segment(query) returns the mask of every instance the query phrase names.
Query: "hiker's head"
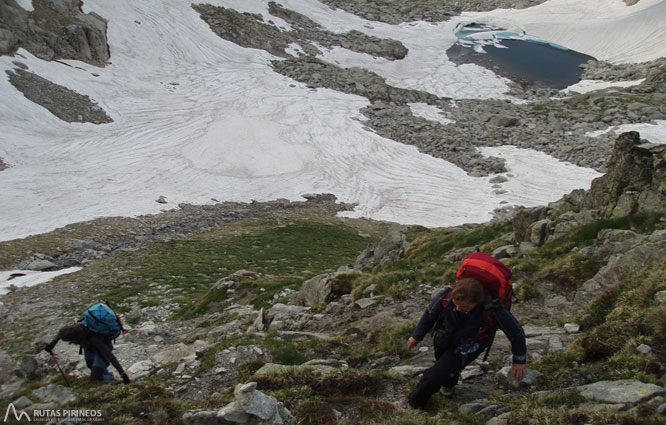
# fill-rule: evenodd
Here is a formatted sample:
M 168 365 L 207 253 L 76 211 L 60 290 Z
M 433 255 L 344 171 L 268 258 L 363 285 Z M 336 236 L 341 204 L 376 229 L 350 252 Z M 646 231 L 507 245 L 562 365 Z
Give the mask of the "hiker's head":
M 458 311 L 467 312 L 471 311 L 478 305 L 484 301 L 485 297 L 485 292 L 481 283 L 475 279 L 465 278 L 456 282 L 452 291 L 452 299 Z
M 60 329 L 58 336 L 64 341 L 69 342 L 73 344 L 84 345 L 86 340 L 86 336 L 88 332 L 84 326 L 78 323 L 72 325 L 66 326 Z

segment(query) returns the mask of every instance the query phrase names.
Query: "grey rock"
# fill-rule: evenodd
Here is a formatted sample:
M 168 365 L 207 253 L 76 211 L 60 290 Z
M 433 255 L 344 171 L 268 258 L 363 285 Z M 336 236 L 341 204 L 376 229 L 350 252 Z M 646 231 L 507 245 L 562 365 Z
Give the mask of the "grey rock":
M 657 291 L 654 295 L 654 299 L 657 303 L 661 305 L 666 304 L 666 290 L 661 290 L 663 291 Z
M 256 390 L 257 385 L 255 381 L 254 383 L 242 384 L 238 384 L 235 388 L 234 395 L 238 404 L 246 414 L 256 416 L 262 420 L 267 420 L 273 418 L 278 414 L 277 409 L 277 400 Z
M 17 399 L 12 402 L 12 403 L 16 409 L 24 409 L 29 406 L 33 404 L 32 400 L 25 396 L 22 396 Z
M 44 271 L 57 268 L 56 264 L 50 261 L 46 260 L 35 260 L 28 264 L 27 268 L 28 270 L 37 271 Z
M 489 404 L 488 400 L 480 400 L 474 402 L 468 403 L 461 405 L 458 409 L 459 413 L 464 414 L 471 414 L 476 413 L 487 407 Z
M 537 249 L 539 247 L 535 246 L 532 242 L 528 242 L 526 241 L 520 243 L 518 248 L 519 252 L 524 253 L 528 253 Z
M 429 367 L 423 366 L 402 365 L 404 366 L 396 366 L 391 368 L 386 372 L 390 376 L 408 378 L 412 378 L 418 376 Z
M 312 373 L 312 372 L 323 375 L 334 373 L 340 370 L 342 367 L 323 364 L 313 364 L 291 365 L 283 365 L 272 363 L 265 363 L 260 369 L 255 372 L 255 376 L 259 377 L 262 376 L 290 373 L 307 372 Z
M 267 321 L 269 324 L 274 321 L 282 321 L 287 319 L 294 318 L 300 314 L 309 311 L 310 307 L 291 305 L 279 303 L 276 303 L 268 310 L 267 315 Z
M 487 421 L 485 425 L 506 425 L 508 422 L 510 416 L 510 412 L 507 412 L 502 414 Z
M 204 410 L 191 411 L 185 412 L 182 417 L 184 422 L 189 425 L 225 425 L 230 423 L 221 421 L 217 416 L 218 412 L 211 410 L 202 409 Z
M 32 391 L 32 395 L 43 402 L 52 402 L 59 406 L 76 401 L 77 397 L 70 388 L 59 385 L 49 384 L 48 386 L 39 388 Z
M 656 385 L 643 383 L 639 381 L 630 379 L 610 381 L 601 381 L 576 387 L 580 394 L 587 399 L 605 403 L 618 404 L 634 404 L 666 393 L 666 389 Z
M 505 388 L 530 388 L 538 384 L 538 381 L 542 374 L 536 370 L 527 368 L 526 371 L 525 376 L 522 381 L 518 382 L 515 381 L 512 376 L 512 366 L 508 366 L 501 369 L 496 375 L 497 381 L 499 385 Z
M 580 325 L 576 324 L 566 323 L 563 327 L 567 333 L 576 333 L 580 332 Z
M 248 423 L 252 420 L 251 415 L 245 412 L 243 408 L 238 401 L 234 401 L 225 406 L 217 412 L 217 417 L 225 422 L 223 423 L 234 423 L 243 424 Z
M 519 125 L 520 122 L 518 118 L 508 116 L 504 115 L 496 115 L 490 119 L 489 123 L 495 126 L 502 127 L 511 127 Z
M 344 270 L 332 273 L 328 273 L 316 276 L 304 282 L 297 297 L 296 302 L 305 306 L 314 307 L 327 303 L 340 294 L 335 294 L 333 291 L 332 282 L 339 276 L 349 275 L 360 273 L 356 270 Z
M 636 347 L 636 352 L 640 353 L 641 354 L 647 354 L 651 352 L 652 350 L 653 349 L 649 346 L 645 344 L 640 344 L 640 345 Z
M 405 228 L 401 226 L 393 226 L 386 230 L 383 236 L 376 243 L 371 245 L 362 252 L 356 259 L 354 264 L 354 268 L 361 269 L 378 261 L 382 264 L 398 259 L 403 255 L 404 251 L 410 244 L 406 241 Z
M 375 305 L 382 302 L 385 298 L 382 296 L 375 296 L 373 297 L 367 298 L 363 298 L 355 301 L 355 305 L 362 309 L 365 309 Z
M 511 258 L 517 255 L 518 251 L 514 245 L 505 245 L 495 249 L 492 253 L 492 256 L 498 259 Z
M 546 239 L 551 222 L 548 218 L 534 222 L 527 230 L 529 237 L 529 242 L 538 247 L 543 245 Z

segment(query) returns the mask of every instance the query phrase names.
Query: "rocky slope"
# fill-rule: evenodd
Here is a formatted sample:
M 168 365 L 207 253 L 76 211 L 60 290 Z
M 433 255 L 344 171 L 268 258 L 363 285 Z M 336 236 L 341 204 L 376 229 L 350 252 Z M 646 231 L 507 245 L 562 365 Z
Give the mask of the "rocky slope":
M 617 140 L 608 173 L 594 182 L 590 191 L 577 191 L 545 207 L 519 210 L 512 222 L 432 230 L 333 218 L 339 208 L 332 198 L 315 197 L 308 202 L 235 205 L 245 211 L 229 221 L 231 205 L 215 209 L 186 206 L 159 216 L 114 222 L 111 229 L 105 221 L 69 228 L 79 237 L 86 231 L 91 239 L 102 235 L 107 245 L 119 244 L 111 235 L 136 235 L 125 248 L 87 259 L 83 271 L 36 287 L 15 290 L 3 298 L 2 357 L 4 400 L 26 404 L 28 411 L 61 405 L 100 406 L 109 420 L 118 421 L 117 402 L 131 410 L 134 404 L 118 400 L 96 401 L 96 388 L 86 384 L 85 367 L 75 348 L 61 343 L 56 352 L 75 384 L 67 391 L 47 354 L 38 351 L 59 326 L 73 319 L 89 301 L 114 296 L 121 281 L 141 288 L 113 301 L 133 330 L 116 344 L 116 352 L 135 382 L 129 391 L 138 396 L 159 387 L 154 399 L 174 406 L 165 423 L 221 423 L 239 417 L 234 423 L 278 423 L 290 419 L 307 423 L 426 423 L 428 416 L 465 423 L 545 423 L 553 417 L 613 420 L 620 423 L 637 416 L 647 423 L 658 423 L 664 410 L 665 342 L 650 328 L 666 322 L 648 318 L 664 309 L 666 238 L 664 211 L 666 156 L 663 145 L 644 144 L 637 133 L 626 133 Z M 406 410 L 405 397 L 421 371 L 432 362 L 432 348 L 426 340 L 416 354 L 407 352 L 403 344 L 435 290 L 448 281 L 462 258 L 478 247 L 505 260 L 513 269 L 519 299 L 512 309 L 525 326 L 531 361 L 527 379 L 518 386 L 506 379 L 509 348 L 507 340 L 499 335 L 488 363 L 478 362 L 467 369 L 452 402 L 435 396 L 429 412 L 415 416 Z M 302 219 L 324 229 L 353 226 L 362 243 L 372 235 L 382 236 L 362 251 L 349 252 L 347 261 L 322 270 L 310 259 L 311 270 L 294 273 L 274 267 L 271 275 L 257 259 L 269 244 L 258 235 L 285 227 L 293 233 Z M 639 338 L 618 342 L 604 335 L 598 316 L 612 317 L 619 289 L 624 287 L 646 300 Z M 252 234 L 249 258 L 254 268 L 210 272 L 205 263 L 211 259 L 202 248 L 209 240 L 225 252 L 234 248 L 235 238 Z M 63 232 L 6 243 L 2 252 L 14 251 L 13 262 L 40 259 L 30 250 L 47 248 L 50 237 L 66 247 Z M 150 264 L 169 265 L 160 258 L 173 250 L 194 274 L 185 281 L 191 295 L 183 300 L 172 269 L 139 274 Z M 569 406 L 570 411 L 525 412 L 536 389 L 541 400 L 556 406 Z M 610 368 L 617 357 L 642 364 L 638 370 Z M 312 246 L 302 238 L 294 242 L 319 251 L 329 244 L 319 237 Z M 159 417 L 159 409 L 150 407 L 139 423 Z M 182 246 L 196 246 L 194 257 L 185 256 Z M 644 287 L 635 276 L 647 276 L 649 288 Z M 356 422 L 364 410 L 369 422 Z M 33 392 L 51 381 L 57 385 Z M 113 395 L 124 388 L 113 386 Z
M 607 80 L 647 78 L 634 88 L 563 97 L 553 92 L 516 86 L 514 94 L 530 101 L 524 105 L 497 101 L 459 101 L 456 105 L 426 93 L 395 88 L 367 70 L 344 69 L 309 56 L 292 57 L 283 47 L 296 40 L 307 46 L 334 44 L 399 60 L 404 51 L 391 40 L 370 39 L 351 33 L 337 40 L 305 18 L 273 3 L 271 13 L 291 21 L 295 33 L 281 33 L 256 18 L 206 6 L 195 6 L 215 32 L 240 44 L 268 50 L 286 59 L 274 62 L 274 70 L 309 84 L 362 95 L 372 102 L 365 112 L 371 130 L 460 165 L 472 174 L 485 175 L 504 170 L 500 160 L 479 157 L 472 147 L 505 143 L 535 148 L 575 163 L 607 171 L 588 191 L 576 191 L 549 205 L 515 211 L 510 220 L 445 229 L 428 229 L 337 218 L 335 213 L 350 208 L 329 195 L 310 195 L 304 202 L 222 203 L 212 206 L 182 205 L 157 215 L 132 219 L 110 218 L 74 224 L 47 234 L 0 243 L 0 268 L 52 270 L 81 265 L 83 270 L 32 288 L 15 288 L 0 299 L 0 408 L 10 403 L 31 413 L 45 409 L 98 409 L 109 423 L 211 423 L 404 424 L 443 423 L 534 424 L 546 423 L 605 424 L 663 423 L 666 406 L 666 262 L 666 153 L 663 145 L 648 144 L 636 133 L 623 134 L 614 144 L 585 136 L 586 132 L 618 124 L 665 118 L 664 60 L 638 65 L 589 64 L 587 76 Z M 512 310 L 525 326 L 530 357 L 528 378 L 519 385 L 507 379 L 509 341 L 499 335 L 488 360 L 468 367 L 452 400 L 435 395 L 426 414 L 408 410 L 404 399 L 424 368 L 432 363 L 432 346 L 425 340 L 416 352 L 407 352 L 404 343 L 434 292 L 450 282 L 461 259 L 478 248 L 494 254 L 512 267 L 518 301 Z M 109 299 L 132 331 L 117 341 L 116 353 L 134 381 L 132 385 L 94 386 L 87 382 L 85 365 L 76 348 L 61 342 L 55 352 L 69 379 L 67 384 L 42 347 L 62 325 L 78 318 L 84 307 L 101 299 Z M 425 19 L 439 20 L 465 9 L 518 5 L 514 2 L 394 2 L 378 11 L 373 2 L 327 2 L 385 22 Z M 35 2 L 35 12 L 23 14 L 12 0 L 0 5 L 17 17 L 11 33 L 24 45 L 56 58 L 60 53 L 42 39 L 44 23 L 24 32 L 17 31 L 47 13 L 71 14 L 73 34 L 86 24 L 78 2 Z M 73 102 L 56 100 L 59 108 L 70 112 L 64 119 L 103 121 L 103 115 L 86 96 L 60 91 Z M 408 105 L 414 101 L 437 105 L 456 121 L 444 126 L 413 115 Z M 240 19 L 250 31 L 225 33 L 223 23 Z M 9 54 L 19 43 L 1 29 L 0 42 L 9 39 Z M 36 93 L 31 100 L 44 105 L 46 94 Z M 14 79 L 27 76 L 18 61 Z M 108 57 L 90 54 L 101 65 Z

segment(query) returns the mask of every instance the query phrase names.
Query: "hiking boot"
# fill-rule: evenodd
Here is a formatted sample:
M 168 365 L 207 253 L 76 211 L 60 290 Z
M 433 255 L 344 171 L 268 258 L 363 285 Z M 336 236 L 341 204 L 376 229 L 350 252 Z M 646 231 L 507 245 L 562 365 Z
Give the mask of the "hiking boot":
M 455 387 L 451 387 L 451 388 L 443 386 L 440 389 L 440 393 L 445 397 L 450 399 L 453 398 L 453 397 L 455 393 Z

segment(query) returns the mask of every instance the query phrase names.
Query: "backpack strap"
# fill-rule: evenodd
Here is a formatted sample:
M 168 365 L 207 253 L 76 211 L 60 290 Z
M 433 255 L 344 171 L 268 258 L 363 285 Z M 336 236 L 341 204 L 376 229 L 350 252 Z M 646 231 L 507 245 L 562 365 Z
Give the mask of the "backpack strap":
M 452 290 L 449 290 L 442 300 L 442 305 L 444 309 L 446 309 L 452 296 Z
M 483 362 L 487 361 L 498 327 L 495 320 L 495 314 L 491 311 L 504 305 L 503 301 L 495 297 L 491 297 L 491 299 L 484 304 L 484 321 L 486 325 L 486 329 L 484 333 L 487 337 L 487 344 L 483 359 Z

